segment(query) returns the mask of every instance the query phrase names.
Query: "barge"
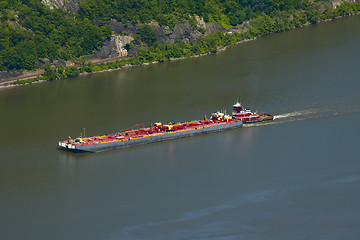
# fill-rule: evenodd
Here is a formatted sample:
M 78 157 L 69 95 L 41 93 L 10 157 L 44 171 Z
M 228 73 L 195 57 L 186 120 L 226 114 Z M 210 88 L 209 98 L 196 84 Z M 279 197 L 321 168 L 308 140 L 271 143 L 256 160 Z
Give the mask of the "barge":
M 144 124 L 138 125 L 138 128 L 134 130 L 120 130 L 119 132 L 112 134 L 107 134 L 100 136 L 87 137 L 83 136 L 73 139 L 69 138 L 68 140 L 58 141 L 59 149 L 75 152 L 98 152 L 111 149 L 122 148 L 136 145 L 152 143 L 204 134 L 222 131 L 241 127 L 245 123 L 262 122 L 260 121 L 272 120 L 272 116 L 268 114 L 264 115 L 259 115 L 250 111 L 252 110 L 243 109 L 240 103 L 238 102 L 233 105 L 234 111 L 231 116 L 219 111 L 212 114 L 210 119 L 204 118 L 204 119 L 187 122 L 172 124 L 173 123 L 165 124 L 158 122 L 149 127 L 139 127 Z

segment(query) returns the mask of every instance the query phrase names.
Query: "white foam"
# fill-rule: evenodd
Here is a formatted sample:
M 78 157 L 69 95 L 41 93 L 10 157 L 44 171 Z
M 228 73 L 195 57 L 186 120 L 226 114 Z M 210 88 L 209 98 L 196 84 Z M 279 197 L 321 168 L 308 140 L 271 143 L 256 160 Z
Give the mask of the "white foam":
M 309 109 L 311 110 L 306 110 L 293 112 L 282 114 L 274 116 L 274 119 L 288 118 L 298 116 L 306 115 L 316 113 L 320 111 L 317 109 Z

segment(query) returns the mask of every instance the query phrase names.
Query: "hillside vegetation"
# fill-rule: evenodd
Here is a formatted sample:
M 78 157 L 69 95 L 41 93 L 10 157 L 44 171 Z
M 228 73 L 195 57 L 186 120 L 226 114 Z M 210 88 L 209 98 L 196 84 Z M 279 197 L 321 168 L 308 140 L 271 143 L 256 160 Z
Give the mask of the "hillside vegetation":
M 286 11 L 298 9 L 305 3 L 301 0 L 246 0 L 242 1 L 230 0 L 143 0 L 88 0 L 80 3 L 79 16 L 86 18 L 93 19 L 98 18 L 104 20 L 116 19 L 125 23 L 129 21 L 146 23 L 154 19 L 161 25 L 174 26 L 177 21 L 189 20 L 190 16 L 196 15 L 204 18 L 205 22 L 216 22 L 225 27 L 234 26 L 255 17 L 261 13 L 270 14 L 275 11 Z
M 39 0 L 0 0 L 0 70 L 4 71 L 24 69 L 30 70 L 35 69 L 47 62 L 73 60 L 92 53 L 101 48 L 105 40 L 110 38 L 112 31 L 110 24 L 110 20 L 116 20 L 126 25 L 130 23 L 136 23 L 141 26 L 133 36 L 135 40 L 129 48 L 139 48 L 137 55 L 131 58 L 111 63 L 94 66 L 84 62 L 77 67 L 50 67 L 48 63 L 44 67 L 46 71 L 44 79 L 64 78 L 75 75 L 83 71 L 96 71 L 109 68 L 117 68 L 127 64 L 136 64 L 155 61 L 165 61 L 172 58 L 187 57 L 217 51 L 219 47 L 232 45 L 241 40 L 254 38 L 273 32 L 280 32 L 309 23 L 314 23 L 323 20 L 360 12 L 360 5 L 358 1 L 353 3 L 345 2 L 334 8 L 331 2 L 325 1 L 291 0 L 246 0 L 242 1 L 230 0 L 86 0 L 81 2 L 78 11 L 72 14 L 67 13 L 58 8 L 51 9 Z M 168 26 L 171 30 L 178 24 L 187 22 L 197 31 L 205 33 L 196 17 L 213 24 L 217 24 L 226 30 L 244 23 L 248 25 L 248 30 L 229 33 L 216 33 L 207 35 L 187 44 L 181 41 L 174 43 L 161 43 L 151 25 L 155 21 L 161 26 Z
M 57 59 L 66 60 L 79 57 L 91 53 L 102 45 L 103 41 L 109 37 L 111 33 L 110 26 L 104 26 L 100 27 L 93 24 L 90 20 L 83 18 L 76 18 L 76 16 L 66 16 L 62 10 L 58 9 L 51 10 L 38 0 L 28 0 L 22 1 L 12 0 L 0 1 L 0 70 L 27 69 L 29 70 L 37 67 L 36 61 L 46 58 L 51 61 Z

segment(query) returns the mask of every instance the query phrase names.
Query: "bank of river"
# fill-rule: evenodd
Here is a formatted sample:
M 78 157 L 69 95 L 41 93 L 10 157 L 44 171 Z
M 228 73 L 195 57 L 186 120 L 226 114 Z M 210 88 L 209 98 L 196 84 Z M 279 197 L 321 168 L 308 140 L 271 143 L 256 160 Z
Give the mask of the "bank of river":
M 0 232 L 3 239 L 87 239 L 91 240 L 118 239 L 281 239 L 356 239 L 359 235 L 360 167 L 358 159 L 358 145 L 360 110 L 358 71 L 358 53 L 360 49 L 360 17 L 356 16 L 293 30 L 280 34 L 274 34 L 237 46 L 220 54 L 85 76 L 0 90 L 1 136 L 0 143 Z M 73 154 L 57 150 L 57 140 L 79 136 L 85 126 L 88 135 L 116 132 L 120 129 L 133 128 L 136 123 L 173 122 L 196 119 L 219 109 L 231 110 L 231 106 L 238 97 L 246 107 L 274 114 L 277 118 L 271 123 L 237 129 L 231 131 L 95 154 Z
M 95 69 L 100 69 L 95 71 L 93 66 L 91 71 L 85 71 L 84 69 L 78 68 L 82 72 L 78 75 L 86 75 L 96 73 L 115 71 L 130 67 L 138 66 L 142 66 L 156 63 L 160 63 L 158 61 L 148 62 L 143 63 L 139 64 L 127 63 L 131 62 L 132 58 L 113 58 L 111 59 L 105 59 L 101 61 L 106 64 L 113 63 L 117 61 L 121 61 L 125 60 L 127 64 L 120 64 L 116 67 L 111 66 L 104 66 L 98 63 L 98 60 L 89 61 L 89 64 L 95 65 Z M 44 72 L 42 69 L 39 69 L 35 71 L 27 71 L 23 74 L 19 76 L 1 80 L 0 83 L 0 88 L 19 86 L 29 84 L 36 82 L 37 83 L 45 81 Z M 228 46 L 219 46 L 215 53 L 220 53 L 226 50 L 228 47 L 257 39 L 257 37 L 250 39 L 245 39 L 237 42 L 232 45 Z M 182 60 L 188 58 L 195 58 L 212 54 L 209 51 L 208 53 L 186 57 L 172 58 L 167 61 L 171 61 Z M 344 16 L 340 16 L 330 19 L 319 20 L 317 23 L 327 22 L 333 20 L 346 16 L 346 17 L 358 15 L 360 13 L 344 14 L 343 12 Z M 311 24 L 308 22 L 298 27 L 302 28 Z M 231 32 L 223 34 L 228 34 L 232 35 L 234 33 Z M 272 33 L 272 32 L 265 34 L 267 35 Z M 243 33 L 243 30 L 239 31 Z M 62 79 L 63 77 L 58 78 Z M 73 65 L 76 63 L 72 63 Z

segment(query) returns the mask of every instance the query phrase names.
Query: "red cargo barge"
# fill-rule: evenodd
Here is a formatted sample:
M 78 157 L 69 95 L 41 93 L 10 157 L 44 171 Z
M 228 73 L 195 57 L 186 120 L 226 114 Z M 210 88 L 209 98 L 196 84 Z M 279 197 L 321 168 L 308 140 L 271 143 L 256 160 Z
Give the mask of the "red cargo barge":
M 205 118 L 201 120 L 197 120 L 188 122 L 174 124 L 170 123 L 165 125 L 159 122 L 152 126 L 145 128 L 140 128 L 139 124 L 137 130 L 122 130 L 114 134 L 106 134 L 101 136 L 85 137 L 80 137 L 63 141 L 58 142 L 60 149 L 77 152 L 97 152 L 115 148 L 119 148 L 142 144 L 157 142 L 174 139 L 215 132 L 241 127 L 244 122 L 255 122 L 264 121 L 265 117 L 253 113 L 249 110 L 243 110 L 240 103 L 236 103 L 233 107 L 235 112 L 231 116 L 221 112 L 217 112 L 212 114 L 210 119 Z M 265 115 L 267 116 L 266 120 L 272 120 L 272 115 Z

